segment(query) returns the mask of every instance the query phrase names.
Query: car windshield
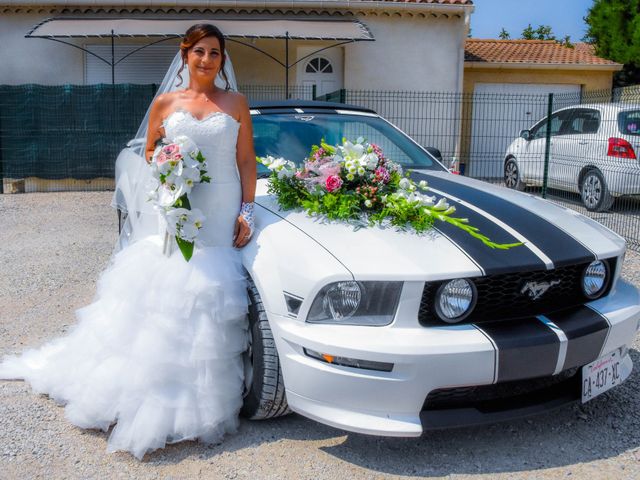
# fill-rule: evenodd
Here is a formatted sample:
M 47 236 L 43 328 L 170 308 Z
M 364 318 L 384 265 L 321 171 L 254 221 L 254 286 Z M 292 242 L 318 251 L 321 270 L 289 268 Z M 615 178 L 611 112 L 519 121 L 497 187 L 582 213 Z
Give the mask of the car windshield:
M 283 113 L 264 113 L 252 116 L 255 152 L 257 156 L 271 155 L 291 160 L 300 166 L 309 154 L 313 145 L 319 145 L 322 138 L 329 144 L 339 144 L 343 137 L 355 141 L 361 135 L 366 141 L 376 144 L 381 148 L 385 156 L 406 168 L 444 170 L 442 166 L 398 130 L 380 118 L 371 116 L 325 113 L 305 113 L 301 114 Z M 267 167 L 258 164 L 258 176 L 263 176 L 268 173 Z
M 632 110 L 630 111 L 624 111 L 619 113 L 618 118 L 618 122 L 621 133 L 628 135 L 640 135 L 640 110 Z

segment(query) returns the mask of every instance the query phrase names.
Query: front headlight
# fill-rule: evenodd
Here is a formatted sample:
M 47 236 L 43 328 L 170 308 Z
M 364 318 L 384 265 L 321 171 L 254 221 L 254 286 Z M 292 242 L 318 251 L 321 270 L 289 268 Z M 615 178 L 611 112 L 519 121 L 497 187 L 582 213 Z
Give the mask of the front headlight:
M 590 263 L 583 273 L 582 284 L 583 291 L 586 297 L 590 299 L 594 299 L 599 298 L 606 289 L 609 279 L 608 265 L 605 261 L 597 260 Z
M 436 293 L 435 300 L 435 309 L 437 314 L 444 322 L 453 324 L 461 321 L 470 314 L 475 305 L 477 297 L 477 292 L 475 286 L 471 281 L 464 279 L 456 279 L 447 282 L 441 285 Z
M 367 281 L 363 282 L 349 281 L 342 281 L 329 284 L 322 288 L 314 300 L 307 317 L 307 322 L 352 325 L 381 326 L 390 324 L 395 314 L 402 289 L 402 282 L 387 282 Z

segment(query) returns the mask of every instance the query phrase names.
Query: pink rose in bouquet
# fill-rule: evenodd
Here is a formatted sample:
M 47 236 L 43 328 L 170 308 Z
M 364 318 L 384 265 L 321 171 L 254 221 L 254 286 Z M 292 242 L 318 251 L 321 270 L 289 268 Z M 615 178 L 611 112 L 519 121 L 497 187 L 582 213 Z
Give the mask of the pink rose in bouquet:
M 341 178 L 339 176 L 335 175 L 331 175 L 326 178 L 325 185 L 327 192 L 331 193 L 332 192 L 336 191 L 341 187 L 343 182 Z

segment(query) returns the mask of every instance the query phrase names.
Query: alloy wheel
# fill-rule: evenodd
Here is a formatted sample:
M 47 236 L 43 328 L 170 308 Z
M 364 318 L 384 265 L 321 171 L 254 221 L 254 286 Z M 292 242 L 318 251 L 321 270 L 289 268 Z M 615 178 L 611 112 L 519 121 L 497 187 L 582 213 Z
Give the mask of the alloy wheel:
M 582 195 L 583 201 L 586 207 L 590 209 L 595 209 L 600 201 L 603 191 L 603 187 L 601 182 L 599 178 L 594 174 L 588 174 L 583 182 L 582 191 Z
M 517 166 L 515 162 L 511 160 L 506 163 L 504 173 L 504 177 L 505 185 L 509 188 L 514 189 L 517 187 L 519 180 L 519 174 Z

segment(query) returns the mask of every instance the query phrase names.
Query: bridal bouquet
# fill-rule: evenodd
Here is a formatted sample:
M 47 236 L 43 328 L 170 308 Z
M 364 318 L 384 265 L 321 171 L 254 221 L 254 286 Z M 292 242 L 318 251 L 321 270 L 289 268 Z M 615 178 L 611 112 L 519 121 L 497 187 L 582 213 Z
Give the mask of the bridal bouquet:
M 427 182 L 423 180 L 417 184 L 404 174 L 401 166 L 385 157 L 379 146 L 366 142 L 361 136 L 354 143 L 343 138 L 342 144 L 328 145 L 322 140 L 320 146 L 314 145 L 302 167 L 298 168 L 293 161 L 271 156 L 257 157 L 257 161 L 271 170 L 268 193 L 275 195 L 281 208 L 286 209 L 301 208 L 311 215 L 324 215 L 327 219 L 369 224 L 389 223 L 400 228 L 410 227 L 419 233 L 431 228 L 435 220 L 446 222 L 462 229 L 491 248 L 506 249 L 522 244 L 497 244 L 479 232 L 478 228 L 469 225 L 467 219 L 454 217 L 455 207 L 448 204 L 446 200 L 428 194 Z
M 175 237 L 177 244 L 185 259 L 189 261 L 193 253 L 195 239 L 202 225 L 205 218 L 199 209 L 192 209 L 189 200 L 189 195 L 195 185 L 199 183 L 208 183 L 211 179 L 206 175 L 207 164 L 206 160 L 193 141 L 185 135 L 176 137 L 171 143 L 162 142 L 154 152 L 151 163 L 153 184 L 148 196 L 148 200 L 153 202 L 156 207 L 163 215 L 167 224 L 168 232 Z

